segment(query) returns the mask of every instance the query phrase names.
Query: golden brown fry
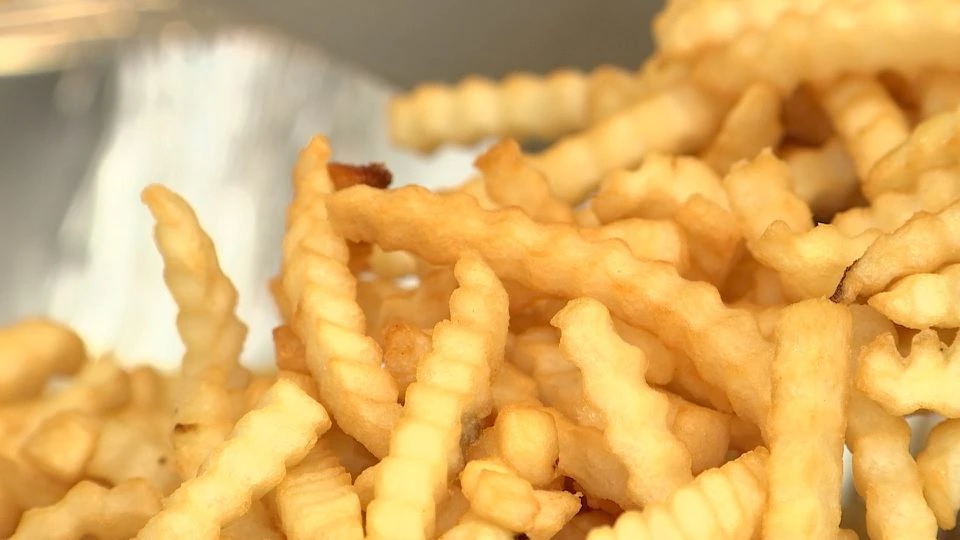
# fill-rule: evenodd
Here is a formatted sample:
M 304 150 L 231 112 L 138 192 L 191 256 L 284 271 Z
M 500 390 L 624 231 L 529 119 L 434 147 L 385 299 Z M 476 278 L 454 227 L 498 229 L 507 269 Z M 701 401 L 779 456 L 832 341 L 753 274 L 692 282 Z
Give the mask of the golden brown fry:
M 0 364 L 0 404 L 18 401 L 36 396 L 43 391 L 49 378 L 55 375 L 73 375 L 80 369 L 86 359 L 86 350 L 83 342 L 74 331 L 56 322 L 42 319 L 28 319 L 11 326 L 0 328 L 0 356 L 3 360 Z
M 923 483 L 923 494 L 934 514 L 941 529 L 952 530 L 957 526 L 957 513 L 960 508 L 960 482 L 957 477 L 960 472 L 960 419 L 950 419 L 942 422 L 933 428 L 927 437 L 926 446 L 917 457 L 917 464 Z
M 11 540 L 69 540 L 90 537 L 106 540 L 126 540 L 134 536 L 153 514 L 159 512 L 161 494 L 144 479 L 132 479 L 108 489 L 94 482 L 84 480 L 73 487 L 59 502 L 50 506 L 31 509 L 24 513 L 19 525 Z
M 557 199 L 551 194 L 548 181 L 544 175 L 525 158 L 518 143 L 512 139 L 503 139 L 477 158 L 474 164 L 483 174 L 484 186 L 491 199 L 503 207 L 516 206 L 536 221 L 546 223 L 571 223 L 573 219 L 572 210 L 566 203 Z
M 674 394 L 663 392 L 669 401 L 671 421 L 670 431 L 680 441 L 690 454 L 692 474 L 698 474 L 705 470 L 722 465 L 725 461 L 727 451 L 730 445 L 732 420 L 731 416 L 690 402 Z
M 79 481 L 92 454 L 100 434 L 100 420 L 94 416 L 74 411 L 64 411 L 47 419 L 31 433 L 23 443 L 21 450 L 23 458 L 45 474 L 60 481 L 71 483 Z
M 919 99 L 920 116 L 925 119 L 941 113 L 951 111 L 960 105 L 960 74 L 954 71 L 930 70 L 919 75 L 914 82 Z
M 704 380 L 725 390 L 737 414 L 762 426 L 770 399 L 768 369 L 773 347 L 759 335 L 754 319 L 747 313 L 724 307 L 714 286 L 682 280 L 671 266 L 661 263 L 639 261 L 617 242 L 588 242 L 570 227 L 537 225 L 517 211 L 485 212 L 466 196 L 438 196 L 413 186 L 385 192 L 357 186 L 330 196 L 328 203 L 331 221 L 347 238 L 381 243 L 386 249 L 410 249 L 434 263 L 452 263 L 464 249 L 477 249 L 500 276 L 553 295 L 568 297 L 590 296 L 599 300 L 627 323 L 652 330 L 669 346 L 690 356 Z M 571 264 L 574 257 L 592 264 Z
M 499 411 L 493 430 L 498 457 L 521 477 L 536 488 L 544 488 L 556 478 L 556 464 L 559 457 L 559 445 L 555 421 L 551 414 L 536 406 L 519 406 L 513 405 Z
M 305 347 L 291 327 L 287 325 L 282 325 L 274 328 L 272 333 L 273 337 L 274 345 L 275 360 L 278 370 L 290 371 L 300 373 L 309 373 L 309 369 L 306 363 L 305 352 Z
M 956 398 L 956 389 L 960 379 L 959 361 L 960 347 L 946 349 L 935 330 L 928 329 L 920 332 L 913 337 L 909 355 L 901 356 L 892 334 L 882 334 L 861 351 L 856 383 L 859 389 L 882 406 L 887 412 L 898 416 L 910 414 L 922 409 L 931 410 L 948 417 L 960 417 L 960 404 Z
M 784 308 L 777 324 L 777 351 L 773 364 L 772 401 L 766 436 L 769 449 L 767 506 L 762 525 L 764 538 L 777 539 L 785 538 L 833 540 L 841 520 L 840 494 L 843 471 L 842 456 L 850 376 L 851 316 L 847 309 L 822 298 L 801 302 Z
M 177 328 L 185 347 L 181 370 L 183 377 L 176 409 L 173 442 L 177 458 L 177 466 L 183 478 L 191 478 L 212 449 L 223 440 L 239 414 L 228 393 L 229 382 L 240 372 L 239 357 L 248 329 L 236 316 L 237 293 L 232 283 L 221 269 L 212 241 L 202 228 L 192 208 L 177 194 L 159 185 L 151 185 L 142 192 L 142 199 L 156 220 L 154 234 L 157 247 L 164 260 L 164 280 L 178 307 Z
M 960 327 L 960 264 L 953 264 L 945 267 L 934 273 L 923 273 L 910 275 L 898 281 L 886 291 L 873 296 L 868 300 L 868 304 L 899 325 L 911 328 L 922 329 L 932 327 Z
M 581 235 L 589 240 L 596 241 L 611 239 L 621 240 L 636 258 L 667 262 L 676 268 L 681 275 L 688 275 L 690 267 L 690 251 L 687 240 L 681 227 L 671 220 L 651 220 L 636 218 L 626 218 L 596 227 L 580 229 Z
M 776 147 L 784 133 L 780 120 L 781 99 L 777 91 L 765 84 L 755 84 L 745 90 L 725 118 L 715 138 L 701 154 L 703 161 L 719 174 L 726 174 L 732 165 L 741 160 L 754 158 L 762 149 Z
M 784 101 L 781 115 L 784 126 L 786 140 L 794 141 L 798 144 L 810 147 L 824 146 L 834 134 L 833 127 L 811 85 L 807 83 L 802 83 L 793 90 Z M 851 172 L 854 179 L 854 185 L 858 184 L 855 177 L 855 173 Z
M 416 380 L 417 367 L 423 357 L 431 351 L 431 334 L 413 325 L 401 322 L 388 325 L 383 332 L 383 357 L 385 367 L 397 382 L 401 398 L 404 397 L 407 387 Z
M 237 423 L 230 436 L 209 457 L 196 477 L 185 482 L 164 501 L 163 510 L 152 517 L 138 535 L 138 539 L 167 538 L 217 538 L 222 525 L 243 515 L 253 502 L 280 482 L 287 468 L 296 465 L 316 442 L 318 435 L 330 428 L 330 419 L 321 406 L 292 383 L 280 379 L 264 396 L 257 408 L 244 415 Z
M 865 500 L 867 531 L 871 538 L 935 538 L 937 531 L 936 519 L 924 500 L 922 481 L 915 462 L 909 452 L 910 430 L 906 420 L 888 414 L 877 404 L 854 390 L 850 398 L 846 438 L 846 443 L 853 455 L 853 474 L 855 487 Z
M 816 218 L 824 222 L 841 210 L 848 207 L 859 191 L 859 182 L 851 159 L 839 138 L 833 138 L 817 148 L 798 147 L 794 148 L 781 148 L 779 152 L 788 167 L 793 190 L 799 198 L 808 204 Z M 852 236 L 862 231 L 848 234 Z
M 313 448 L 301 462 L 289 470 L 275 490 L 276 503 L 284 534 L 290 540 L 300 540 L 320 538 L 363 539 L 360 502 L 351 484 L 350 476 L 333 453 L 324 437 L 319 440 Z
M 950 263 L 960 262 L 960 236 L 957 232 L 960 227 L 960 202 L 955 202 L 935 214 L 919 213 L 894 232 L 881 236 L 847 269 L 831 299 L 849 303 L 862 296 L 869 297 L 883 290 L 896 279 L 921 272 L 930 272 Z
M 364 165 L 353 165 L 334 162 L 329 162 L 327 166 L 327 170 L 335 189 L 339 190 L 358 184 L 362 184 L 377 188 L 384 189 L 388 187 L 392 180 L 392 173 L 381 163 L 371 163 Z
M 600 510 L 592 510 L 590 511 L 582 512 L 570 520 L 567 524 L 554 538 L 554 540 L 585 540 L 590 530 L 600 527 L 612 525 L 616 519 L 608 513 Z
M 500 527 L 481 521 L 467 521 L 458 524 L 450 529 L 441 536 L 440 540 L 513 540 L 517 537 L 512 533 Z
M 248 540 L 254 538 L 261 540 L 285 540 L 285 536 L 274 525 L 272 516 L 262 501 L 254 501 L 247 512 L 221 529 L 220 540 Z
M 531 405 L 539 403 L 537 383 L 534 379 L 525 374 L 509 362 L 505 362 L 492 382 L 491 395 L 495 409 L 499 411 L 505 407 L 512 405 Z
M 490 380 L 502 361 L 508 318 L 507 295 L 491 269 L 477 255 L 467 254 L 456 263 L 455 273 L 460 286 L 450 297 L 451 320 L 439 323 L 433 330 L 432 349 L 422 360 L 417 369 L 416 381 L 408 387 L 403 414 L 390 439 L 390 452 L 379 465 L 375 480 L 375 496 L 367 507 L 367 535 L 371 538 L 408 539 L 433 536 L 437 500 L 447 494 L 448 473 L 458 471 L 462 460 L 460 445 L 462 440 L 471 441 L 476 422 L 491 412 Z
M 380 307 L 378 326 L 383 333 L 391 324 L 404 323 L 421 328 L 432 328 L 435 324 L 449 316 L 448 300 L 457 283 L 450 266 L 431 266 L 420 272 L 419 279 L 419 286 L 411 291 L 404 291 L 384 299 Z
M 818 93 L 822 104 L 834 127 L 852 159 L 859 178 L 867 180 L 874 165 L 890 151 L 906 140 L 909 134 L 908 120 L 893 99 L 876 78 L 858 75 L 849 75 L 820 88 Z M 869 192 L 869 187 L 864 185 L 865 192 Z
M 663 85 L 665 77 L 659 78 L 646 71 L 630 71 L 612 66 L 600 65 L 591 72 L 587 98 L 587 111 L 588 123 L 592 124 L 603 120 L 649 94 L 653 85 Z M 650 64 L 652 59 L 648 59 L 647 64 Z
M 667 501 L 650 505 L 641 512 L 628 511 L 620 515 L 613 527 L 606 526 L 593 529 L 588 536 L 589 540 L 621 540 L 673 538 L 685 540 L 697 540 L 705 538 L 728 538 L 732 540 L 750 540 L 758 527 L 766 498 L 767 476 L 766 468 L 767 452 L 763 447 L 744 454 L 719 468 L 706 471 L 689 484 L 680 489 Z
M 386 455 L 390 431 L 400 414 L 397 385 L 388 372 L 381 368 L 381 352 L 378 345 L 365 334 L 366 324 L 364 314 L 356 302 L 356 280 L 347 267 L 349 252 L 345 241 L 333 231 L 328 223 L 324 200 L 334 189 L 326 168 L 330 152 L 328 142 L 319 135 L 302 151 L 294 175 L 294 197 L 288 212 L 288 228 L 283 247 L 283 283 L 289 305 L 296 307 L 294 329 L 305 346 L 307 363 L 317 382 L 320 397 L 341 428 L 378 456 Z
M 810 230 L 813 226 L 812 216 L 809 208 L 791 189 L 789 168 L 769 150 L 765 150 L 749 161 L 743 162 L 734 167 L 724 179 L 724 185 L 734 212 L 739 220 L 748 246 L 760 238 L 773 222 L 780 221 L 784 223 L 795 233 L 802 233 Z
M 86 465 L 85 475 L 89 478 L 115 485 L 134 478 L 142 478 L 147 480 L 165 495 L 171 493 L 181 483 L 176 468 L 174 451 L 169 436 L 172 420 L 172 415 L 152 412 L 132 411 L 128 410 L 105 419 L 102 424 L 96 444 Z
M 604 436 L 612 451 L 625 463 L 628 475 L 627 485 L 631 497 L 638 506 L 664 500 L 678 488 L 692 479 L 690 454 L 670 430 L 668 418 L 670 407 L 665 396 L 649 388 L 645 382 L 646 358 L 640 350 L 622 341 L 616 334 L 609 314 L 601 303 L 584 298 L 570 302 L 551 322 L 561 330 L 561 349 L 567 359 L 578 365 L 582 372 L 585 397 L 598 408 L 605 420 Z

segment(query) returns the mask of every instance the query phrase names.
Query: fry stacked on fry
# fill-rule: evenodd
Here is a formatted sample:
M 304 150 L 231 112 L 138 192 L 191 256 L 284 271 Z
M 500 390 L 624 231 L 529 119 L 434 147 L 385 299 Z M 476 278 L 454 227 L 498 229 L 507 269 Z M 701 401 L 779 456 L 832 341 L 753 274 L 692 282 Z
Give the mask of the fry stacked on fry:
M 98 538 L 584 539 L 828 539 L 856 537 L 842 522 L 843 449 L 852 451 L 852 477 L 866 505 L 866 534 L 875 539 L 924 539 L 956 526 L 960 482 L 960 239 L 960 4 L 949 0 L 817 1 L 674 0 L 654 22 L 658 52 L 637 71 L 609 68 L 426 85 L 394 100 L 389 117 L 395 142 L 418 150 L 499 137 L 475 162 L 477 175 L 442 193 L 418 187 L 387 189 L 391 174 L 384 167 L 332 163 L 336 151 L 322 135 L 307 144 L 296 165 L 279 276 L 270 283 L 281 322 L 274 330 L 276 371 L 252 374 L 238 363 L 247 329 L 235 314 L 237 295 L 197 217 L 184 199 L 159 185 L 144 190 L 186 354 L 179 374 L 163 374 L 146 367 L 123 369 L 111 358 L 89 358 L 80 337 L 59 324 L 35 318 L 0 330 L 0 535 L 21 539 Z M 929 413 L 945 416 L 915 457 L 906 415 Z M 552 141 L 540 153 L 524 153 L 525 138 Z

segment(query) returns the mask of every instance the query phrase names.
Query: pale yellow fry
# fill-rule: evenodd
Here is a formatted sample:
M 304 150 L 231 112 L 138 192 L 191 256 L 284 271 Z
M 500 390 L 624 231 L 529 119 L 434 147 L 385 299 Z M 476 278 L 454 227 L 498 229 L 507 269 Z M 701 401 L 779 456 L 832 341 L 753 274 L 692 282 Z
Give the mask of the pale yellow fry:
M 329 447 L 326 438 L 321 438 L 302 461 L 290 469 L 275 489 L 275 499 L 283 532 L 289 540 L 303 540 L 320 538 L 353 539 L 363 539 L 360 502 L 351 484 L 351 478 Z
M 927 328 L 914 336 L 909 355 L 903 356 L 899 353 L 893 335 L 888 333 L 880 335 L 861 351 L 856 383 L 858 388 L 892 414 L 899 416 L 909 414 L 922 409 L 928 409 L 949 417 L 960 417 L 960 404 L 956 396 L 957 385 L 960 381 L 960 348 L 946 348 L 935 331 Z
M 513 540 L 516 535 L 500 527 L 480 521 L 468 521 L 456 525 L 439 537 L 440 540 Z
M 184 478 L 191 478 L 212 449 L 223 440 L 236 418 L 237 413 L 228 394 L 227 383 L 240 370 L 239 357 L 248 329 L 236 316 L 237 293 L 232 283 L 222 270 L 212 241 L 202 228 L 192 208 L 177 194 L 160 185 L 151 185 L 142 192 L 142 200 L 148 207 L 156 222 L 154 232 L 156 245 L 164 261 L 164 280 L 178 307 L 177 328 L 185 347 L 181 370 L 183 376 L 175 416 L 173 438 L 178 468 Z
M 958 164 L 958 146 L 960 142 L 960 109 L 952 109 L 929 118 L 914 128 L 906 141 L 876 164 L 863 186 L 864 192 L 871 200 L 883 193 L 893 191 L 909 193 L 913 191 L 922 173 L 940 168 L 953 167 Z
M 280 379 L 264 395 L 257 407 L 240 418 L 229 437 L 207 459 L 196 477 L 185 482 L 163 502 L 163 510 L 151 518 L 136 537 L 142 539 L 190 538 L 199 540 L 217 538 L 222 525 L 243 515 L 254 501 L 278 484 L 288 468 L 297 464 L 315 443 L 319 435 L 330 428 L 331 422 L 323 407 L 292 383 Z
M 748 313 L 726 308 L 712 285 L 683 280 L 670 265 L 636 260 L 620 242 L 589 242 L 567 225 L 538 225 L 518 211 L 483 212 L 469 196 L 434 196 L 422 188 L 410 187 L 384 192 L 357 186 L 332 195 L 327 203 L 332 222 L 348 239 L 378 242 L 387 249 L 409 249 L 436 263 L 452 263 L 464 249 L 477 249 L 499 275 L 549 294 L 567 298 L 589 296 L 601 301 L 625 322 L 652 330 L 669 346 L 690 356 L 704 380 L 724 390 L 738 414 L 761 426 L 765 420 L 769 402 L 769 364 L 773 347 L 759 335 L 755 321 Z M 574 259 L 592 264 L 574 264 Z
M 505 362 L 492 382 L 491 393 L 494 409 L 499 410 L 511 405 L 530 405 L 539 403 L 538 389 L 536 380 L 525 374 L 511 363 Z
M 956 516 L 960 506 L 960 420 L 952 419 L 942 422 L 933 428 L 927 437 L 926 446 L 917 457 L 917 464 L 923 483 L 923 495 L 936 517 L 940 528 L 946 530 L 953 530 L 957 524 Z
M 741 160 L 754 158 L 762 149 L 776 147 L 783 135 L 783 127 L 780 120 L 781 100 L 779 93 L 769 85 L 755 84 L 748 88 L 739 98 L 725 118 L 715 138 L 701 154 L 703 160 L 719 174 L 726 174 L 732 165 Z
M 70 411 L 65 411 L 47 419 L 31 433 L 23 443 L 21 451 L 23 457 L 44 473 L 58 480 L 72 483 L 80 480 L 85 468 L 93 453 L 100 434 L 100 420 L 92 415 Z
M 220 535 L 220 540 L 249 540 L 255 538 L 259 540 L 285 540 L 285 536 L 274 525 L 272 516 L 262 501 L 254 501 L 249 509 L 240 517 L 234 520 L 223 528 Z
M 664 500 L 677 489 L 692 479 L 690 454 L 670 430 L 668 417 L 670 406 L 665 396 L 651 389 L 645 382 L 646 358 L 640 350 L 621 340 L 614 330 L 609 314 L 602 304 L 592 299 L 584 298 L 572 301 L 553 319 L 552 324 L 561 330 L 560 347 L 567 359 L 579 367 L 583 375 L 584 394 L 587 400 L 594 404 L 605 418 L 604 436 L 613 452 L 624 461 L 629 477 L 627 482 L 631 497 L 638 506 Z
M 948 328 L 960 326 L 960 264 L 953 264 L 945 267 L 934 273 L 923 273 L 910 275 L 894 283 L 887 291 L 876 294 L 867 301 L 870 305 L 893 321 L 902 326 L 919 329 L 934 327 L 944 327 Z
M 929 118 L 940 113 L 951 111 L 960 105 L 960 74 L 951 70 L 929 70 L 919 75 L 914 82 L 920 102 L 919 106 L 921 118 Z
M 851 159 L 839 138 L 833 138 L 818 148 L 801 147 L 781 149 L 778 152 L 789 168 L 792 187 L 797 196 L 808 204 L 816 218 L 825 219 L 846 208 L 859 191 L 859 182 Z
M 694 279 L 705 281 L 717 285 L 723 282 L 733 265 L 742 255 L 742 233 L 736 221 L 729 211 L 701 195 L 694 195 L 682 204 L 673 218 L 685 232 L 689 241 L 693 266 L 697 273 L 693 274 Z
M 666 219 L 652 220 L 636 218 L 626 218 L 595 227 L 580 229 L 581 235 L 590 240 L 596 241 L 608 239 L 617 239 L 623 242 L 634 256 L 640 259 L 666 262 L 674 266 L 681 275 L 688 275 L 690 268 L 690 250 L 687 239 L 682 228 L 674 222 Z
M 916 463 L 909 453 L 910 429 L 905 419 L 888 414 L 878 404 L 854 390 L 850 397 L 846 436 L 846 443 L 853 455 L 853 470 L 854 484 L 866 503 L 867 532 L 871 538 L 935 538 L 937 530 L 936 519 L 924 500 L 921 479 Z
M 652 152 L 645 157 L 641 166 L 633 170 L 620 169 L 610 173 L 603 178 L 597 193 L 590 201 L 591 208 L 601 223 L 610 223 L 626 217 L 641 217 L 651 219 L 671 218 L 679 209 L 682 204 L 696 194 L 702 195 L 725 209 L 729 209 L 729 202 L 718 175 L 702 160 L 688 156 L 672 156 L 656 152 Z
M 750 540 L 758 529 L 766 498 L 767 480 L 767 450 L 761 447 L 746 453 L 718 468 L 706 471 L 675 493 L 666 501 L 648 506 L 642 512 L 631 510 L 623 513 L 612 527 L 606 526 L 593 529 L 588 536 L 589 540 L 649 540 L 659 539 L 698 540 L 706 538 L 724 538 L 732 540 Z
M 604 175 L 616 169 L 635 166 L 650 152 L 659 152 L 680 154 L 698 150 L 705 144 L 718 128 L 724 107 L 716 97 L 684 82 L 640 101 L 579 133 L 561 139 L 531 160 L 545 174 L 556 197 L 571 204 L 580 202 L 597 184 Z
M 852 322 L 849 310 L 823 299 L 815 299 L 794 304 L 783 309 L 777 324 L 777 350 L 772 369 L 772 401 L 765 439 L 769 448 L 768 475 L 769 481 L 767 505 L 762 526 L 763 538 L 774 539 L 835 540 L 841 514 L 840 500 L 843 471 L 842 457 L 850 374 L 850 355 Z
M 518 143 L 512 139 L 504 139 L 489 149 L 475 160 L 474 164 L 482 173 L 485 188 L 491 199 L 502 207 L 517 206 L 536 221 L 546 223 L 571 223 L 573 219 L 572 209 L 564 202 L 557 199 L 551 194 L 547 178 L 523 155 Z
M 802 233 L 814 228 L 810 208 L 792 191 L 789 168 L 768 149 L 751 159 L 734 166 L 724 179 L 723 183 L 729 198 L 731 206 L 741 225 L 749 247 L 751 243 L 759 239 L 772 223 L 779 221 L 785 223 L 794 233 Z
M 11 540 L 73 540 L 89 536 L 104 540 L 127 540 L 136 534 L 149 518 L 159 511 L 161 494 L 144 479 L 132 479 L 108 489 L 94 482 L 84 480 L 77 484 L 58 502 L 51 506 L 36 508 L 25 512 Z
M 80 369 L 86 359 L 86 351 L 83 341 L 73 330 L 56 322 L 42 319 L 27 319 L 10 326 L 0 328 L 0 356 L 3 360 L 0 364 L 0 404 L 18 401 L 33 397 L 41 393 L 45 387 L 50 377 L 57 375 L 73 375 Z
M 294 329 L 306 347 L 306 358 L 310 371 L 317 381 L 321 401 L 344 431 L 359 441 L 377 457 L 387 454 L 389 434 L 400 415 L 397 384 L 387 371 L 381 368 L 382 356 L 378 344 L 365 334 L 366 326 L 365 316 L 356 300 L 357 284 L 348 267 L 349 252 L 346 242 L 330 227 L 324 202 L 334 188 L 326 169 L 331 149 L 324 137 L 316 136 L 302 151 L 294 173 L 294 197 L 288 212 L 288 229 L 283 244 L 283 286 L 288 302 L 295 310 Z
M 169 413 L 162 413 L 127 410 L 103 420 L 95 446 L 86 464 L 85 475 L 89 477 L 115 484 L 136 478 L 146 479 L 166 496 L 179 486 L 181 479 L 176 470 L 173 450 L 169 436 L 169 427 L 173 421 Z
M 367 507 L 367 538 L 409 540 L 432 537 L 435 526 L 436 505 L 447 492 L 448 473 L 456 473 L 462 465 L 461 440 L 471 441 L 479 427 L 477 422 L 491 412 L 490 381 L 502 362 L 508 319 L 508 297 L 498 279 L 484 261 L 473 253 L 460 258 L 454 270 L 460 286 L 450 297 L 450 320 L 439 323 L 432 333 L 432 349 L 418 364 L 416 379 L 407 389 L 403 414 L 389 440 L 389 453 L 380 464 L 374 479 L 374 497 Z
M 859 178 L 868 183 L 871 169 L 886 154 L 906 140 L 909 134 L 909 127 L 907 118 L 880 82 L 871 76 L 849 75 L 819 88 L 818 93 L 823 107 L 852 159 Z M 864 191 L 870 191 L 865 184 Z
M 949 263 L 960 262 L 960 200 L 935 214 L 917 213 L 905 224 L 891 233 L 880 236 L 869 247 L 846 271 L 834 294 L 832 299 L 849 303 L 862 296 L 869 297 L 884 290 L 895 280 L 912 274 L 934 271 Z
M 591 529 L 614 524 L 615 517 L 606 512 L 598 510 L 593 510 L 580 513 L 571 520 L 554 538 L 554 540 L 584 540 Z
M 556 478 L 556 464 L 559 457 L 559 444 L 555 421 L 552 415 L 535 404 L 528 406 L 512 406 L 499 410 L 493 432 L 497 454 L 505 464 L 536 488 L 543 488 Z

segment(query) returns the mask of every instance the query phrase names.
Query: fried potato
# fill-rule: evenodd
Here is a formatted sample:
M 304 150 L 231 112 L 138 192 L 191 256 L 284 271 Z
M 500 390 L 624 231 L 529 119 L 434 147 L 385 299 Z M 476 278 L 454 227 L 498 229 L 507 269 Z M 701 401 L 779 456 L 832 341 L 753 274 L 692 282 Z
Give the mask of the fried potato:
M 923 494 L 934 514 L 941 529 L 952 530 L 957 526 L 957 513 L 960 508 L 960 483 L 957 476 L 960 471 L 960 420 L 953 419 L 944 421 L 934 427 L 928 435 L 925 448 L 917 456 L 917 466 L 923 482 Z
M 3 360 L 0 364 L 0 404 L 19 401 L 37 396 L 44 390 L 49 379 L 56 375 L 72 375 L 78 371 L 86 360 L 86 349 L 80 337 L 71 329 L 52 321 L 40 319 L 28 319 L 0 329 L 0 356 Z
M 850 374 L 851 316 L 847 309 L 822 299 L 801 302 L 784 308 L 777 324 L 777 350 L 773 365 L 772 403 L 765 438 L 769 448 L 767 505 L 762 524 L 763 538 L 788 538 L 833 540 L 836 536 L 841 514 L 840 495 L 843 468 L 842 457 Z
M 431 351 L 431 334 L 411 324 L 400 322 L 392 324 L 385 328 L 383 339 L 384 343 L 383 356 L 385 367 L 397 382 L 402 399 L 408 386 L 415 381 L 418 363 Z
M 92 455 L 100 434 L 100 420 L 94 416 L 74 411 L 64 411 L 47 419 L 28 436 L 21 447 L 22 457 L 45 474 L 57 480 L 70 483 L 74 483 L 80 480 L 86 466 Z
M 726 174 L 734 163 L 747 159 L 751 159 L 764 149 L 775 147 L 783 135 L 783 127 L 780 121 L 781 98 L 776 90 L 766 84 L 755 84 L 745 90 L 725 118 L 715 138 L 702 153 L 702 160 L 720 175 Z
M 781 148 L 779 154 L 788 167 L 794 193 L 810 207 L 814 215 L 819 221 L 826 222 L 838 212 L 849 206 L 859 192 L 859 184 L 853 164 L 842 143 L 838 138 L 833 138 L 817 148 L 795 147 Z M 852 237 L 864 231 L 849 233 L 843 231 Z
M 331 221 L 340 232 L 352 240 L 376 241 L 388 249 L 410 249 L 434 263 L 451 262 L 463 249 L 475 249 L 487 257 L 497 274 L 552 295 L 569 297 L 590 296 L 601 301 L 625 322 L 657 332 L 665 344 L 689 355 L 705 380 L 725 390 L 738 414 L 760 425 L 764 422 L 769 402 L 769 381 L 766 370 L 773 347 L 759 335 L 754 319 L 747 313 L 724 307 L 714 286 L 682 280 L 669 265 L 636 261 L 622 245 L 613 242 L 589 243 L 569 227 L 537 225 L 517 211 L 485 212 L 468 196 L 433 196 L 421 188 L 408 187 L 384 193 L 360 185 L 330 196 L 328 203 Z M 589 266 L 568 263 L 574 252 L 579 259 L 593 261 Z M 531 250 L 539 253 L 536 259 L 526 256 Z
M 899 325 L 911 328 L 922 329 L 932 327 L 960 327 L 960 264 L 951 264 L 933 273 L 921 273 L 908 276 L 894 283 L 887 291 L 876 294 L 868 300 L 868 304 Z
M 794 233 L 804 233 L 813 228 L 811 211 L 804 201 L 795 195 L 791 189 L 790 172 L 785 163 L 780 160 L 769 150 L 765 150 L 749 161 L 742 162 L 735 166 L 723 180 L 723 184 L 749 247 L 751 242 L 758 240 L 773 222 L 781 221 Z
M 640 350 L 624 342 L 616 334 L 609 314 L 600 302 L 585 298 L 572 301 L 551 322 L 561 330 L 560 346 L 565 357 L 579 367 L 582 372 L 585 398 L 596 406 L 604 418 L 604 436 L 611 449 L 626 465 L 628 476 L 627 485 L 631 497 L 638 506 L 664 500 L 677 489 L 692 479 L 690 454 L 670 430 L 668 416 L 670 407 L 666 398 L 646 385 L 643 374 L 646 369 L 646 359 Z
M 669 220 L 651 220 L 636 218 L 628 218 L 595 227 L 579 229 L 583 237 L 595 241 L 614 239 L 622 241 L 636 258 L 641 259 L 666 262 L 674 266 L 681 275 L 688 275 L 690 271 L 690 249 L 684 230 L 676 223 Z
M 287 325 L 283 325 L 274 328 L 272 333 L 274 344 L 275 361 L 278 369 L 300 373 L 309 373 L 309 369 L 306 363 L 306 354 L 304 346 L 293 329 Z
M 951 111 L 960 105 L 960 75 L 953 71 L 935 70 L 928 70 L 918 75 L 914 82 L 919 101 L 920 117 L 925 119 L 941 113 Z
M 588 536 L 589 540 L 619 539 L 672 538 L 687 540 L 718 537 L 746 540 L 752 538 L 759 525 L 766 498 L 767 471 L 767 450 L 759 447 L 720 467 L 703 472 L 694 481 L 677 491 L 666 501 L 650 505 L 641 512 L 629 511 L 623 513 L 612 527 L 606 526 L 593 529 Z

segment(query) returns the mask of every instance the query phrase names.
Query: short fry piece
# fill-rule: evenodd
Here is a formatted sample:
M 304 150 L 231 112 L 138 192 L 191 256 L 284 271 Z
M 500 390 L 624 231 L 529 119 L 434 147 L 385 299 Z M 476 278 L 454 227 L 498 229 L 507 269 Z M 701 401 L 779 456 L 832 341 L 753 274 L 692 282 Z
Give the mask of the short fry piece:
M 583 375 L 585 397 L 597 407 L 605 417 L 606 423 L 603 433 L 613 452 L 625 463 L 629 477 L 627 483 L 631 496 L 638 506 L 664 500 L 678 488 L 692 480 L 690 454 L 669 429 L 668 415 L 670 407 L 665 396 L 648 387 L 643 377 L 647 361 L 642 351 L 622 341 L 616 333 L 609 314 L 602 304 L 592 299 L 584 298 L 570 302 L 551 322 L 561 330 L 561 349 L 568 360 L 578 365 Z
M 329 429 L 332 424 L 323 407 L 292 383 L 280 379 L 265 394 L 256 408 L 244 415 L 237 423 L 229 438 L 211 454 L 196 477 L 185 482 L 164 501 L 163 510 L 151 519 L 136 537 L 142 539 L 162 539 L 191 538 L 200 540 L 217 538 L 222 525 L 245 514 L 251 503 L 280 482 L 286 468 L 296 465 L 316 442 L 318 435 Z
M 925 449 L 917 456 L 917 465 L 923 481 L 923 492 L 926 500 L 936 517 L 940 528 L 946 530 L 953 530 L 957 524 L 956 518 L 960 505 L 960 452 L 960 420 L 952 419 L 941 422 L 929 433 Z
M 922 329 L 932 327 L 951 328 L 960 327 L 960 264 L 951 264 L 933 273 L 923 273 L 910 275 L 894 283 L 888 290 L 872 296 L 868 301 L 869 305 L 896 323 L 909 328 Z
M 777 350 L 772 369 L 773 378 L 771 411 L 766 433 L 770 452 L 768 464 L 768 500 L 763 522 L 763 537 L 771 539 L 787 538 L 834 540 L 840 523 L 840 495 L 843 467 L 843 439 L 846 421 L 845 409 L 848 399 L 852 321 L 849 311 L 824 299 L 815 299 L 798 303 L 783 309 L 777 325 Z
M 81 367 L 86 358 L 86 352 L 84 344 L 78 335 L 70 329 L 53 321 L 38 319 L 30 319 L 0 329 L 0 382 L 0 404 L 17 401 L 36 396 L 43 391 L 49 378 L 54 375 L 70 375 L 76 373 Z
M 767 476 L 767 450 L 759 447 L 720 467 L 703 472 L 694 481 L 675 492 L 668 500 L 648 506 L 641 512 L 631 510 L 623 513 L 612 527 L 606 526 L 593 529 L 588 536 L 588 540 L 621 540 L 675 538 L 681 540 L 699 540 L 705 538 L 727 538 L 733 540 L 750 540 L 758 527 L 766 498 Z
M 502 206 L 515 206 L 520 208 L 535 221 L 546 223 L 571 223 L 573 219 L 572 210 L 566 203 L 555 198 L 552 194 L 546 177 L 529 162 L 522 152 L 517 142 L 511 139 L 504 139 L 489 149 L 475 160 L 475 165 L 483 174 L 484 185 L 490 198 Z
M 25 512 L 18 528 L 10 540 L 72 540 L 89 536 L 105 540 L 126 540 L 134 536 L 151 516 L 159 512 L 161 494 L 144 479 L 131 479 L 110 489 L 105 488 L 94 482 L 84 480 L 77 484 L 58 502 L 51 506 L 32 509 Z

